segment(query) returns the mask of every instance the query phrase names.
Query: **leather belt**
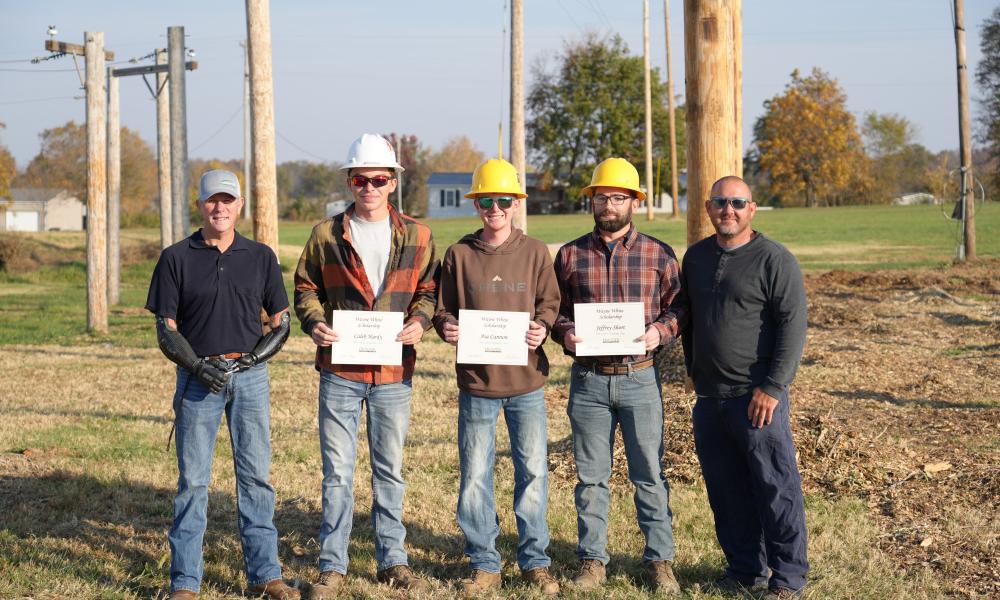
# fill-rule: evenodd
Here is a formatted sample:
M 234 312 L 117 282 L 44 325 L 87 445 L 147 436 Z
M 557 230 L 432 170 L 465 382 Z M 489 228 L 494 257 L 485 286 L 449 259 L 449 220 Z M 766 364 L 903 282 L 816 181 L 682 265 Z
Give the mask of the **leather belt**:
M 236 352 L 232 352 L 223 354 L 213 355 L 202 357 L 206 359 L 229 360 L 238 359 L 246 355 L 248 353 Z
M 654 358 L 648 358 L 643 360 L 626 363 L 603 363 L 599 361 L 577 358 L 576 362 L 581 366 L 598 374 L 605 375 L 625 375 L 648 368 L 654 365 Z

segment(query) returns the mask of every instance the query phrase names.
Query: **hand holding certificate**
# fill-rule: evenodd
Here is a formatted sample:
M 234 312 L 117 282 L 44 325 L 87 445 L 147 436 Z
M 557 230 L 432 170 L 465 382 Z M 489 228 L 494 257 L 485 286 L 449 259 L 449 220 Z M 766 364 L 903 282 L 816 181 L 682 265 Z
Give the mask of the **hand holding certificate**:
M 644 355 L 646 351 L 643 337 L 645 330 L 643 302 L 623 302 L 619 303 L 574 303 L 575 334 L 582 340 L 576 344 L 576 356 L 585 356 Z
M 457 345 L 457 362 L 466 364 L 527 365 L 528 357 L 528 344 L 525 338 L 529 327 L 529 313 L 521 312 L 471 310 L 461 309 L 459 313 L 460 333 Z
M 331 344 L 331 362 L 335 364 L 402 365 L 402 343 L 396 340 L 398 335 L 403 328 L 403 312 L 356 311 L 336 310 L 332 313 L 331 326 L 339 340 Z

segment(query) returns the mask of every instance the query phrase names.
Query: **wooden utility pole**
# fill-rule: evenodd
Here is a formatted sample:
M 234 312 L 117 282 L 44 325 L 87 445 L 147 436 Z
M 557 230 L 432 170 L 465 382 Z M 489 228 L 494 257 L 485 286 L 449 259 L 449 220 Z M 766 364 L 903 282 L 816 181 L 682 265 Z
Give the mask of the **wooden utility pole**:
M 742 176 L 741 92 L 739 88 L 741 83 L 741 0 L 685 0 L 685 37 L 687 150 L 688 245 L 711 235 L 714 231 L 704 207 L 714 180 L 727 175 Z
M 47 51 L 85 56 L 86 86 L 87 193 L 87 328 L 90 333 L 106 334 L 108 330 L 108 295 L 107 200 L 107 107 L 105 61 L 114 61 L 114 53 L 104 49 L 104 32 L 85 32 L 85 42 L 83 46 L 50 39 L 45 41 L 44 46 Z
M 244 207 L 243 218 L 251 219 L 253 214 L 252 207 L 251 164 L 252 149 L 251 142 L 251 119 L 250 96 L 250 85 L 249 62 L 246 42 L 241 40 L 240 45 L 243 49 L 244 54 L 243 99 L 243 140 L 244 144 L 243 165 L 244 180 L 243 185 Z
M 107 188 L 106 153 L 107 131 L 106 110 L 104 37 L 103 32 L 86 32 L 84 52 L 86 67 L 86 104 L 87 122 L 86 126 L 88 171 L 87 178 L 87 287 L 88 310 L 87 327 L 91 333 L 106 334 L 108 330 L 107 283 L 107 225 L 106 221 L 107 201 Z
M 107 113 L 107 212 L 108 249 L 107 264 L 107 302 L 109 307 L 118 304 L 120 293 L 120 225 L 121 190 L 121 144 L 119 79 L 113 73 L 113 68 L 107 67 L 107 94 L 108 100 Z
M 672 79 L 669 4 L 669 0 L 664 0 L 665 22 L 666 67 L 669 122 L 669 150 L 671 174 L 672 219 L 679 219 L 680 215 L 679 206 L 678 163 L 677 159 L 676 144 L 675 105 Z
M 643 40 L 644 50 L 643 59 L 644 81 L 645 118 L 644 131 L 644 149 L 646 200 L 646 213 L 648 221 L 652 221 L 655 217 L 653 204 L 655 200 L 654 196 L 659 190 L 654 191 L 653 180 L 652 151 L 652 114 L 650 60 L 649 27 L 649 0 L 643 0 Z
M 160 228 L 161 248 L 166 248 L 172 244 L 174 240 L 172 229 L 173 220 L 171 186 L 170 156 L 169 89 L 166 85 L 167 77 L 167 72 L 157 72 L 156 77 L 157 145 L 158 179 L 160 214 Z M 156 65 L 166 67 L 167 63 L 167 51 L 159 48 L 156 52 Z
M 524 31 L 523 12 L 523 0 L 511 0 L 511 43 L 510 92 L 510 146 L 511 162 L 517 170 L 522 192 L 526 192 L 526 167 L 525 142 L 523 56 Z M 527 234 L 528 229 L 527 216 L 527 199 L 525 199 L 514 216 L 513 225 Z
M 966 45 L 964 21 L 964 0 L 954 0 L 955 34 L 959 112 L 960 152 L 960 202 L 963 208 L 963 245 L 959 253 L 959 260 L 976 260 L 976 237 L 974 217 L 974 202 L 970 130 L 968 82 L 968 70 L 966 60 Z
M 174 243 L 180 241 L 187 237 L 190 224 L 188 200 L 187 142 L 185 74 L 184 62 L 185 52 L 184 28 L 180 26 L 168 27 L 168 48 L 170 124 L 170 158 L 173 228 Z
M 275 136 L 271 41 L 268 0 L 246 0 L 248 48 L 249 52 L 253 153 L 253 185 L 256 195 L 256 205 L 254 213 L 254 234 L 256 241 L 269 245 L 278 256 L 277 200 Z

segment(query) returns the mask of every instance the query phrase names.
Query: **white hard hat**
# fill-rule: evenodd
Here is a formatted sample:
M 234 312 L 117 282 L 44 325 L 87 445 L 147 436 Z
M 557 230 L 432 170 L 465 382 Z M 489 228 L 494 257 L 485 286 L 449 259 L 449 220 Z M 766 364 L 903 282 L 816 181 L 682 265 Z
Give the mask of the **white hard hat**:
M 391 143 L 379 134 L 365 133 L 351 144 L 346 161 L 340 169 L 345 170 L 356 168 L 381 167 L 403 171 L 405 170 L 397 161 L 396 155 Z

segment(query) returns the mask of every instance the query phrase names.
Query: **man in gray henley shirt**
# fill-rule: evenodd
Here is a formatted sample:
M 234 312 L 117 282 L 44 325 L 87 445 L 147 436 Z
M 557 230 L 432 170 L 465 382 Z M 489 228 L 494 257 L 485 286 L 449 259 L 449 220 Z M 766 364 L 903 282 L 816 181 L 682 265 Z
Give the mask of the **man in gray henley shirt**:
M 733 590 L 769 587 L 767 598 L 797 598 L 805 584 L 808 569 L 803 496 L 790 426 L 788 392 L 804 346 L 807 320 L 807 304 L 802 276 L 796 260 L 786 248 L 750 228 L 756 209 L 746 182 L 732 175 L 716 182 L 705 206 L 717 234 L 690 246 L 684 257 L 676 313 L 687 321 L 682 337 L 687 369 L 699 398 L 693 410 L 693 427 L 697 451 L 715 520 L 717 537 L 729 564 L 725 575 L 715 586 Z

